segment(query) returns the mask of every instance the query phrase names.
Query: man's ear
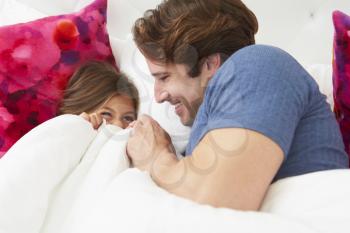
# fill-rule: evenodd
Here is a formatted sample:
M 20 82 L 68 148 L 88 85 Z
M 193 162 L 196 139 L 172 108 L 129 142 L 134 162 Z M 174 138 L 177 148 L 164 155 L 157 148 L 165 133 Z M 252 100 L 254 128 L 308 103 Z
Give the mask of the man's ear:
M 203 70 L 206 74 L 206 76 L 210 79 L 211 79 L 219 68 L 220 68 L 221 64 L 221 57 L 219 53 L 215 53 L 207 57 L 204 64 Z

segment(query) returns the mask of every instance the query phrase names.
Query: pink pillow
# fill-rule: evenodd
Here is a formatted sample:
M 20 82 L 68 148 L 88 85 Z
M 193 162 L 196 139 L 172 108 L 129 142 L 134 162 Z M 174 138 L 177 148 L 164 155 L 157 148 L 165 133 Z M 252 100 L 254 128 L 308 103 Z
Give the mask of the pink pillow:
M 20 137 L 39 124 L 55 116 L 62 96 L 62 92 L 70 76 L 79 65 L 89 60 L 105 60 L 115 65 L 115 62 L 109 42 L 109 38 L 106 28 L 106 16 L 107 0 L 96 0 L 78 13 L 48 17 L 22 24 L 0 27 L 0 158 Z
M 335 11 L 333 14 L 333 21 L 335 29 L 334 42 L 333 70 L 333 83 L 334 109 L 337 119 L 339 123 L 346 151 L 350 156 L 350 16 L 347 15 L 339 11 Z

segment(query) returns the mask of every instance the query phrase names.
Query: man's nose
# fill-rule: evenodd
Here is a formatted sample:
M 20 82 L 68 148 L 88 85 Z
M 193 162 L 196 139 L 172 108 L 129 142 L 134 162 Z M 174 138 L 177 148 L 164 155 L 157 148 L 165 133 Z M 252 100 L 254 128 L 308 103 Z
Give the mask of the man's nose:
M 169 93 L 165 90 L 160 88 L 155 85 L 154 90 L 155 98 L 158 103 L 161 103 L 169 99 Z

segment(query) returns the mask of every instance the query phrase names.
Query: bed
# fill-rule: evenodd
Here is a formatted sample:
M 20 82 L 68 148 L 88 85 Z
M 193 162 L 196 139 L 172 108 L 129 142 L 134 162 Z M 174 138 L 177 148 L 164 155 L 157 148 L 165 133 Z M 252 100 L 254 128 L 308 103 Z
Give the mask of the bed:
M 111 126 L 103 125 L 98 132 L 92 131 L 84 121 L 75 116 L 63 116 L 48 121 L 33 130 L 19 141 L 0 162 L 0 233 L 119 232 L 241 232 L 249 233 L 270 232 L 340 233 L 349 231 L 350 213 L 350 173 L 349 169 L 315 173 L 284 179 L 272 185 L 259 212 L 246 212 L 200 205 L 173 195 L 157 187 L 147 173 L 141 172 L 135 169 L 127 169 L 129 165 L 124 150 L 129 131 L 121 131 Z M 256 13 L 260 26 L 257 36 L 257 43 L 274 45 L 285 50 L 294 56 L 314 77 L 331 106 L 333 105 L 332 80 L 332 53 L 334 32 L 331 15 L 335 9 L 350 14 L 350 2 L 345 0 L 310 0 L 306 2 L 299 0 L 275 0 L 261 1 L 245 0 L 244 2 Z M 153 81 L 147 69 L 145 61 L 133 42 L 130 30 L 135 19 L 141 16 L 145 10 L 156 6 L 159 0 L 138 1 L 134 0 L 109 0 L 107 10 L 107 28 L 110 47 L 119 68 L 132 78 L 139 90 L 142 101 L 140 113 L 150 114 L 169 132 L 178 152 L 183 151 L 187 142 L 190 129 L 181 125 L 171 106 L 166 104 L 159 105 L 155 101 L 152 90 Z M 75 13 L 90 4 L 94 0 L 0 0 L 0 26 L 27 22 L 49 16 Z M 118 157 L 111 156 L 112 148 L 120 148 Z M 79 144 L 70 143 L 77 138 L 81 139 Z M 68 144 L 70 149 L 62 148 L 61 144 Z M 68 136 L 62 137 L 68 131 L 72 132 Z M 76 130 L 70 131 L 73 124 Z

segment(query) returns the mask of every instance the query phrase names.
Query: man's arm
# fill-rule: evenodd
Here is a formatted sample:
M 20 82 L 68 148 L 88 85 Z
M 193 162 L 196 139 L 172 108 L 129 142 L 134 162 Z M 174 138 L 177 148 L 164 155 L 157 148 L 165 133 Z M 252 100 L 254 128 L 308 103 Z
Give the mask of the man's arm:
M 208 132 L 194 150 L 192 155 L 170 165 L 168 169 L 161 165 L 163 163 L 154 163 L 153 171 L 151 174 L 159 185 L 173 193 L 200 203 L 212 205 L 216 207 L 225 207 L 242 210 L 258 210 L 262 202 L 266 192 L 273 178 L 282 164 L 283 158 L 283 153 L 279 146 L 270 139 L 261 134 L 251 130 L 232 128 L 218 129 Z M 183 181 L 172 187 L 167 185 L 167 179 L 179 178 L 184 176 Z
M 155 136 L 152 144 L 159 149 L 152 151 L 156 152 L 153 159 L 148 159 L 147 166 L 135 166 L 144 170 L 148 170 L 156 183 L 163 188 L 177 195 L 200 203 L 207 204 L 218 207 L 224 207 L 242 210 L 258 210 L 261 204 L 267 190 L 273 178 L 282 164 L 283 158 L 283 152 L 277 144 L 265 136 L 257 132 L 245 129 L 233 128 L 211 130 L 207 133 L 194 150 L 192 156 L 185 157 L 181 160 L 177 160 L 174 154 L 169 150 L 165 149 L 164 142 L 153 143 L 157 140 Z M 144 135 L 148 128 L 152 128 L 154 135 L 160 135 L 159 128 L 151 127 L 146 125 L 152 125 L 148 118 L 136 132 L 142 132 Z M 136 158 L 134 153 L 130 156 L 132 160 Z

